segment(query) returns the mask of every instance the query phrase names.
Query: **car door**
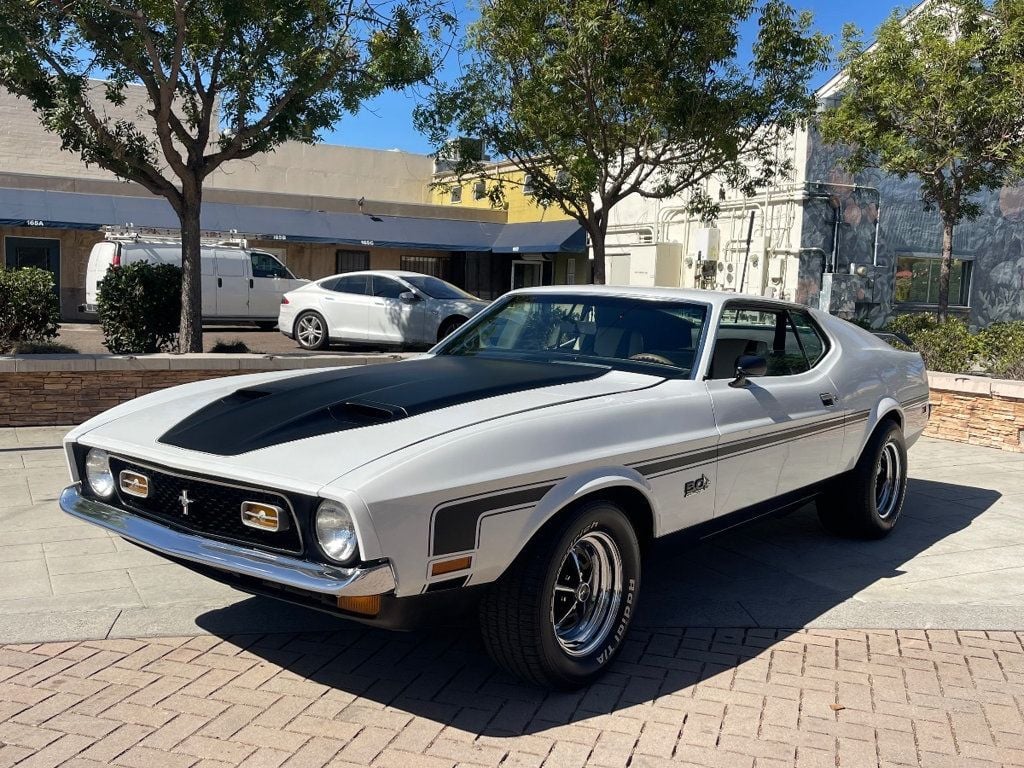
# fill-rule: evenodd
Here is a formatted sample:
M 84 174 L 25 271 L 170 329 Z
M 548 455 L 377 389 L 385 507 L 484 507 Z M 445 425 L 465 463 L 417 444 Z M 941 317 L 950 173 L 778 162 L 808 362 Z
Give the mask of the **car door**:
M 369 307 L 372 299 L 369 295 L 370 277 L 367 273 L 340 276 L 322 295 L 320 301 L 321 309 L 329 327 L 329 335 L 331 339 L 354 342 L 368 341 L 368 329 Z
M 827 365 L 821 365 L 824 349 L 809 357 L 787 308 L 753 303 L 729 302 L 720 315 L 706 383 L 720 434 L 716 515 L 727 514 L 802 489 L 827 477 L 841 455 L 844 436 L 843 415 Z M 766 376 L 750 376 L 742 386 L 735 386 L 737 359 L 743 355 L 759 355 L 767 362 Z
M 250 317 L 262 319 L 275 319 L 279 311 L 281 296 L 292 288 L 293 275 L 276 257 L 268 253 L 257 251 L 250 251 L 249 256 L 251 272 L 249 295 Z
M 250 270 L 247 255 L 239 249 L 217 247 L 215 251 L 217 286 L 217 305 L 216 316 L 222 318 L 247 318 L 249 314 L 249 274 Z
M 374 274 L 371 278 L 372 301 L 369 306 L 368 329 L 368 338 L 373 341 L 397 344 L 419 342 L 423 340 L 423 326 L 425 321 L 424 300 L 408 303 L 401 300 L 401 294 L 414 291 L 409 286 L 390 277 Z

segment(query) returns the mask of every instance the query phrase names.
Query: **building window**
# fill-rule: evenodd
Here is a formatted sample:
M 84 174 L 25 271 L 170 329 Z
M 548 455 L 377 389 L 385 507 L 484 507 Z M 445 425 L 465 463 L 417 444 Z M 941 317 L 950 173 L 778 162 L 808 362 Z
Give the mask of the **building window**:
M 357 251 L 340 249 L 336 251 L 336 274 L 369 270 L 370 256 L 369 251 Z
M 449 257 L 431 256 L 421 256 L 403 255 L 400 259 L 400 270 L 430 275 L 448 281 L 450 261 Z
M 527 173 L 524 177 L 522 191 L 525 196 L 532 196 L 534 193 L 534 177 Z
M 941 259 L 930 255 L 909 254 L 898 256 L 894 298 L 896 304 L 911 304 L 936 305 L 938 300 Z M 949 305 L 968 307 L 973 261 L 968 259 L 954 258 L 951 265 L 949 291 Z
M 576 283 L 575 276 L 576 258 L 568 258 L 566 262 L 566 285 L 575 285 Z
M 487 195 L 487 190 L 486 181 L 480 180 L 474 184 L 473 193 L 474 200 L 483 200 Z
M 461 203 L 462 199 L 462 186 L 456 186 L 451 188 L 450 193 L 450 204 L 457 204 Z
M 563 169 L 557 172 L 555 179 L 556 186 L 557 186 L 561 189 L 567 189 L 570 184 L 570 178 L 568 172 Z

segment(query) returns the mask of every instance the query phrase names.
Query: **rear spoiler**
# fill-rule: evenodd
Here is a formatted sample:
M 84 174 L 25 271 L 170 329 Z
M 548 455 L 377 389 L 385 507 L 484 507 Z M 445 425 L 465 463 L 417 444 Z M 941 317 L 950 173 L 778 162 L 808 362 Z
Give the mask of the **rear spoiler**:
M 894 341 L 897 345 L 915 351 L 917 351 L 911 339 L 903 333 L 895 331 L 871 331 L 874 335 L 892 346 Z

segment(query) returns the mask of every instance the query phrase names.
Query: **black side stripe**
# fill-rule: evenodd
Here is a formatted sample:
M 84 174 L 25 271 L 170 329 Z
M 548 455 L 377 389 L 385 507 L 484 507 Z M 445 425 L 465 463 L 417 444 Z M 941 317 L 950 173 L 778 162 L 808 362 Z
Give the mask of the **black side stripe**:
M 907 408 L 919 405 L 924 405 L 930 401 L 930 396 L 926 395 L 920 397 L 905 401 L 901 403 L 902 407 Z
M 554 487 L 557 481 L 543 485 L 507 490 L 492 495 L 451 503 L 437 508 L 434 512 L 431 556 L 443 555 L 475 549 L 477 544 L 477 526 L 481 517 L 499 510 L 528 506 L 536 503 Z
M 555 480 L 541 485 L 505 489 L 494 494 L 447 503 L 436 508 L 434 512 L 431 537 L 431 556 L 444 555 L 476 549 L 478 522 L 485 516 L 518 508 L 528 508 L 544 497 L 560 480 Z M 747 454 L 764 448 L 839 429 L 866 421 L 870 418 L 871 410 L 864 410 L 749 438 L 743 438 L 714 447 L 695 450 L 644 461 L 628 465 L 648 479 L 696 468 L 723 459 Z
M 671 470 L 699 466 L 714 461 L 718 456 L 718 448 L 713 448 L 695 451 L 668 458 L 660 459 L 637 465 L 631 465 L 636 471 L 645 476 L 656 475 Z

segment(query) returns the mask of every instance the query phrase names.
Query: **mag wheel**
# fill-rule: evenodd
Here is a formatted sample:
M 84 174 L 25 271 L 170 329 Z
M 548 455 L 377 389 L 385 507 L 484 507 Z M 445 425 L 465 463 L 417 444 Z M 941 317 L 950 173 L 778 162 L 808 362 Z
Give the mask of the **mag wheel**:
M 827 529 L 841 535 L 865 538 L 880 538 L 888 534 L 896 524 L 902 511 L 907 489 L 907 453 L 902 431 L 896 422 L 886 421 L 881 424 L 869 440 L 855 468 L 850 472 L 834 480 L 827 491 L 817 502 L 819 518 Z
M 299 346 L 305 349 L 314 350 L 322 349 L 327 345 L 328 337 L 325 322 L 321 316 L 313 312 L 308 312 L 299 316 L 296 321 L 294 334 Z
M 585 685 L 601 674 L 618 654 L 635 610 L 640 581 L 640 553 L 636 534 L 620 507 L 601 499 L 581 506 L 555 529 L 537 536 L 484 598 L 480 608 L 481 627 L 487 649 L 496 662 L 515 675 L 540 685 L 566 689 Z

